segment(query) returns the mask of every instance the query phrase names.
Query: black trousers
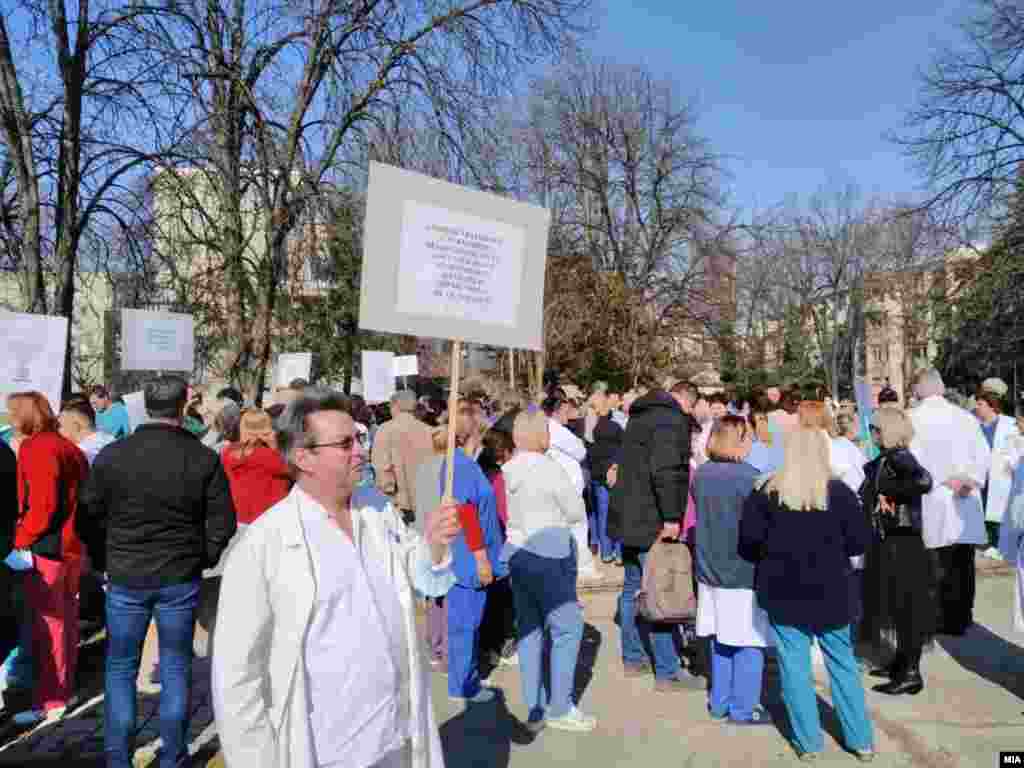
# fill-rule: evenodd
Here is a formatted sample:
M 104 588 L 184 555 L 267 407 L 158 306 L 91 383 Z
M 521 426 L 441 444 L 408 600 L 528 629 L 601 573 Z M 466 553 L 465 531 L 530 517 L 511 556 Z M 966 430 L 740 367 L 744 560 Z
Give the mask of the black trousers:
M 973 608 L 976 586 L 975 561 L 975 546 L 968 544 L 956 544 L 929 550 L 933 559 L 937 590 L 937 619 L 936 626 L 938 634 L 962 635 L 973 622 Z

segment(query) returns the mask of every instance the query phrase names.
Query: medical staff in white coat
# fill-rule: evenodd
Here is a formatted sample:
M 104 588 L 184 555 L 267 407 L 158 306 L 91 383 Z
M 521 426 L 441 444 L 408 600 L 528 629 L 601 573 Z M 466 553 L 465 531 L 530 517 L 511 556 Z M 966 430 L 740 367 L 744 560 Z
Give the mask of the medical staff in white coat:
M 1021 450 L 1014 470 L 1012 486 L 1006 512 L 1000 528 L 1000 549 L 1004 559 L 1015 565 L 1016 579 L 1016 586 L 1013 610 L 1014 630 L 1024 634 L 1024 450 Z M 1017 439 L 1018 443 L 1024 445 L 1024 415 L 1015 420 L 1018 431 Z
M 989 546 L 984 552 L 985 556 L 994 559 L 1002 559 L 998 547 L 998 530 L 1005 514 L 1013 481 L 1013 471 L 1017 463 L 1018 454 L 1017 428 L 1014 418 L 1003 414 L 1005 399 L 1008 389 L 1005 383 L 999 379 L 991 378 L 984 381 L 976 395 L 975 414 L 978 418 L 992 455 L 986 486 L 983 495 L 985 503 L 985 520 Z
M 213 657 L 212 692 L 217 726 L 226 764 L 232 768 L 331 768 L 347 766 L 382 768 L 443 768 L 444 762 L 431 700 L 430 674 L 416 628 L 414 589 L 426 596 L 443 595 L 454 582 L 447 547 L 459 530 L 456 508 L 446 505 L 429 517 L 424 539 L 402 521 L 387 499 L 373 488 L 356 487 L 364 459 L 345 397 L 328 391 L 306 389 L 292 401 L 276 423 L 278 443 L 297 481 L 290 495 L 262 515 L 230 553 L 223 576 Z
M 909 412 L 915 435 L 909 448 L 919 462 L 933 477 L 933 489 L 922 498 L 922 536 L 925 546 L 932 554 L 938 590 L 937 621 L 936 625 L 938 634 L 963 635 L 973 622 L 973 605 L 975 593 L 974 547 L 987 542 L 980 490 L 989 474 L 990 452 L 978 421 L 972 414 L 945 400 L 945 386 L 937 370 L 930 368 L 919 372 L 914 379 L 914 392 L 920 403 Z

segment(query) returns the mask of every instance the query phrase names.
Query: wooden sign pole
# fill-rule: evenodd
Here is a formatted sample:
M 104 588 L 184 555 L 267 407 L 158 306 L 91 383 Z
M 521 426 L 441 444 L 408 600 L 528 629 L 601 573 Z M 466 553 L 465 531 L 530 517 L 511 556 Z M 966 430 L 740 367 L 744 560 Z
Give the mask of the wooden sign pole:
M 448 437 L 446 457 L 446 474 L 444 499 L 449 502 L 454 499 L 453 491 L 454 477 L 454 453 L 456 445 L 456 432 L 458 413 L 460 375 L 461 361 L 461 340 L 452 341 L 451 362 L 450 391 L 448 407 Z
M 515 353 L 514 349 L 509 349 L 509 364 L 510 382 L 510 386 L 514 391 L 515 387 Z

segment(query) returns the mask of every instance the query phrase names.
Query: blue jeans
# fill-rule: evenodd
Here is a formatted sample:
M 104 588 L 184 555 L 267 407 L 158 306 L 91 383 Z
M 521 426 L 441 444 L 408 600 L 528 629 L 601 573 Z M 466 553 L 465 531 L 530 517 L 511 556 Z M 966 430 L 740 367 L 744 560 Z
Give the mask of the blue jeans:
M 680 662 L 674 642 L 674 626 L 669 624 L 652 624 L 641 618 L 636 612 L 636 594 L 641 589 L 642 570 L 648 551 L 624 546 L 622 552 L 624 567 L 624 582 L 619 604 L 620 627 L 623 663 L 629 665 L 642 665 L 647 659 L 645 647 L 649 645 L 653 656 L 655 677 L 659 680 L 675 677 L 680 672 Z
M 607 486 L 600 482 L 594 481 L 591 486 L 595 509 L 595 523 L 594 528 L 599 547 L 600 557 L 606 561 L 621 556 L 621 543 L 610 538 L 608 534 L 608 515 L 610 494 Z
M 444 599 L 448 632 L 448 692 L 451 697 L 472 698 L 480 692 L 479 661 L 480 629 L 487 601 L 487 590 L 467 588 L 456 584 L 450 590 Z
M 711 687 L 709 705 L 712 716 L 719 718 L 728 717 L 734 721 L 747 721 L 751 719 L 754 709 L 760 704 L 764 663 L 764 650 L 757 647 L 739 647 L 722 644 L 715 638 L 711 638 Z
M 510 581 L 514 599 L 518 637 L 518 650 L 523 698 L 529 712 L 529 721 L 536 722 L 546 716 L 554 718 L 566 715 L 573 703 L 572 698 L 575 673 L 583 631 L 583 618 L 576 591 L 577 568 L 574 554 L 564 558 L 548 558 L 520 549 L 509 559 Z M 543 683 L 543 652 L 545 631 L 551 638 L 550 665 L 550 687 L 546 689 Z
M 158 634 L 161 689 L 159 705 L 160 723 L 159 730 L 162 742 L 160 768 L 177 768 L 189 764 L 188 739 L 194 626 L 200 591 L 200 580 L 154 589 L 134 589 L 111 585 L 106 596 L 108 643 L 106 660 L 105 745 L 109 768 L 131 768 L 136 728 L 136 683 L 142 646 L 151 617 L 155 616 Z
M 811 662 L 811 641 L 816 637 L 823 653 L 830 680 L 833 705 L 841 725 L 846 747 L 852 750 L 872 750 L 873 738 L 872 726 L 867 714 L 859 666 L 854 656 L 849 627 L 818 631 L 808 627 L 785 626 L 772 622 L 781 674 L 781 693 L 794 735 L 795 746 L 802 753 L 823 751 L 824 745 Z

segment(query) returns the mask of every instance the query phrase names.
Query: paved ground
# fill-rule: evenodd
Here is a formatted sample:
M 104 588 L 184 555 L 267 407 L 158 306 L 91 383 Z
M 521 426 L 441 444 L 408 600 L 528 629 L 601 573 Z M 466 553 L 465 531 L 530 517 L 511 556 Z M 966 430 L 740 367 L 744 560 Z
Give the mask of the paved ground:
M 582 707 L 599 718 L 598 731 L 585 736 L 549 731 L 532 739 L 517 723 L 524 716 L 516 668 L 504 668 L 494 673 L 492 683 L 504 689 L 498 702 L 463 710 L 446 699 L 446 678 L 435 674 L 434 694 L 449 768 L 532 768 L 577 763 L 593 766 L 666 765 L 698 768 L 705 766 L 796 765 L 795 757 L 786 740 L 785 726 L 747 729 L 709 722 L 702 693 L 654 694 L 652 680 L 625 680 L 621 674 L 614 591 L 592 591 L 585 596 L 587 627 L 577 680 Z M 868 691 L 869 703 L 876 727 L 879 766 L 996 767 L 998 750 L 1024 749 L 1024 638 L 1011 634 L 1010 617 L 1013 584 L 1008 569 L 992 569 L 987 562 L 978 583 L 977 624 L 963 639 L 942 638 L 923 663 L 927 686 L 920 696 L 893 699 Z M 24 735 L 0 731 L 0 765 L 33 765 L 75 768 L 102 765 L 101 640 L 84 648 L 83 684 L 86 703 L 64 721 Z M 216 737 L 210 722 L 207 661 L 197 660 L 193 728 L 194 766 L 216 764 Z M 838 724 L 830 705 L 824 669 L 818 670 L 818 693 L 827 733 L 827 753 L 819 765 L 853 765 L 855 760 L 841 749 Z M 140 743 L 150 743 L 135 760 L 139 766 L 153 761 L 156 697 L 140 697 Z M 769 665 L 764 701 L 777 722 L 784 723 L 773 665 Z

